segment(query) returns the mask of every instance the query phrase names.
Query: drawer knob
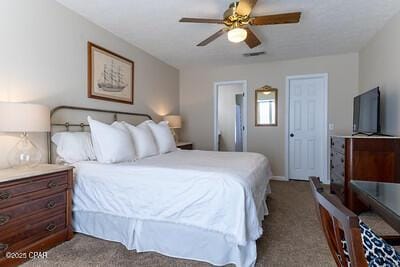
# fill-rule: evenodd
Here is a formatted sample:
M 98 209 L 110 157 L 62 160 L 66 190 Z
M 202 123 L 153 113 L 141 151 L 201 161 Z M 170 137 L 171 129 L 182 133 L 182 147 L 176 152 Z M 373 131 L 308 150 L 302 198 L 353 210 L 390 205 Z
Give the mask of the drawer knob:
M 51 209 L 55 207 L 56 206 L 56 202 L 52 200 L 47 203 L 47 208 Z
M 343 150 L 345 147 L 344 143 L 341 147 L 342 147 Z
M 54 181 L 50 181 L 47 186 L 49 187 L 47 188 L 53 188 L 57 186 L 58 184 Z
M 0 252 L 4 252 L 8 249 L 8 245 L 3 243 L 0 243 Z
M 344 158 L 341 158 L 341 162 L 344 163 Z
M 0 215 L 0 226 L 7 224 L 11 218 L 9 215 Z
M 47 231 L 50 232 L 54 231 L 56 227 L 57 226 L 53 223 L 50 223 L 46 228 Z
M 3 191 L 5 192 L 0 192 L 0 200 L 5 200 L 10 198 L 11 196 L 12 195 L 8 192 Z

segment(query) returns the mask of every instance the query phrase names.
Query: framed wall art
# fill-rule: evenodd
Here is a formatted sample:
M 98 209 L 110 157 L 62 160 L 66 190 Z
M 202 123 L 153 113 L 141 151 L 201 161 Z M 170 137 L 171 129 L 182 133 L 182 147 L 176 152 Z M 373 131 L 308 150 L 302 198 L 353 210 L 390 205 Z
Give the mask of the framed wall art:
M 134 100 L 134 62 L 117 54 L 90 42 L 88 42 L 88 97 L 93 98 L 130 104 L 133 104 Z

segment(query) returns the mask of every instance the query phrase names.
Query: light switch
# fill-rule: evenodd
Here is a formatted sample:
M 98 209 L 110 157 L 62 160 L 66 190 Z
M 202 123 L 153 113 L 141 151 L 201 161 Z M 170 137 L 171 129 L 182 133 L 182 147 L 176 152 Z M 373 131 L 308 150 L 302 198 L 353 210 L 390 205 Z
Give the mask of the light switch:
M 329 123 L 329 129 L 330 131 L 334 130 L 334 124 L 333 123 Z

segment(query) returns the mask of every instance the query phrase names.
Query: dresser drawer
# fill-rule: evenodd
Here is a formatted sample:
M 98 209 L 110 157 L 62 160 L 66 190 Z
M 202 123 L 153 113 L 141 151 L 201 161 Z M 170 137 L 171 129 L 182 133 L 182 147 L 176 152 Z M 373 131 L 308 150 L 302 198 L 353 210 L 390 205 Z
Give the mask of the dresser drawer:
M 345 140 L 344 138 L 332 137 L 331 140 L 331 150 L 334 151 L 338 152 L 342 154 L 344 154 L 345 150 Z
M 0 209 L 0 236 L 3 230 L 23 220 L 27 217 L 44 211 L 56 209 L 60 207 L 65 207 L 66 203 L 66 192 L 60 193 L 37 199 L 24 203 L 14 206 L 3 209 Z
M 32 243 L 45 237 L 53 234 L 61 230 L 65 229 L 66 225 L 66 218 L 65 211 L 60 211 L 60 213 L 53 215 L 53 217 L 43 219 L 24 224 L 17 228 L 17 227 L 12 231 L 8 231 L 0 236 L 0 257 L 4 256 L 7 251 L 14 252 Z
M 331 172 L 331 184 L 340 185 L 338 186 L 344 187 L 344 178 L 340 176 L 339 176 L 336 174 Z
M 72 224 L 72 189 L 73 185 L 72 172 L 72 167 L 47 164 L 41 164 L 36 167 L 31 169 L 10 169 L 0 170 L 0 266 L 16 266 L 30 259 L 22 258 L 5 257 L 7 252 L 23 253 L 34 252 L 43 252 L 73 237 Z
M 336 174 L 340 176 L 344 179 L 345 173 L 345 156 L 339 152 L 333 151 L 331 154 L 331 171 L 335 172 Z
M 31 200 L 33 195 L 38 192 L 45 194 L 53 194 L 61 190 L 65 190 L 67 187 L 68 172 L 61 172 L 55 174 L 36 177 L 21 180 L 3 185 L 0 184 L 0 209 L 1 209 L 10 205 L 15 205 L 19 203 Z
M 331 179 L 331 183 L 330 188 L 331 186 L 331 192 L 338 196 L 341 201 L 344 202 L 345 200 L 344 182 L 344 178 L 339 176 L 332 172 L 330 173 Z

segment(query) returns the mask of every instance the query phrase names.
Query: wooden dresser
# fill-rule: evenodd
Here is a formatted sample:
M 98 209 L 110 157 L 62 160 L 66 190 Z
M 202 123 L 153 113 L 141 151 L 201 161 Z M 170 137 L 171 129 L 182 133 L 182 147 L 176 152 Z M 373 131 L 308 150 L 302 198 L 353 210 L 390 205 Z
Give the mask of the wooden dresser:
M 358 199 L 352 191 L 349 183 L 352 180 L 359 180 L 389 182 L 400 182 L 400 138 L 385 137 L 347 136 L 333 136 L 331 140 L 330 152 L 331 150 L 330 164 L 331 192 L 337 195 L 347 207 L 356 213 L 359 213 L 367 209 Z
M 72 167 L 42 164 L 32 169 L 25 170 L 12 169 L 0 170 L 0 266 L 14 266 L 33 258 L 45 258 L 47 253 L 41 253 L 73 237 L 71 221 L 72 203 L 72 186 L 73 182 Z

